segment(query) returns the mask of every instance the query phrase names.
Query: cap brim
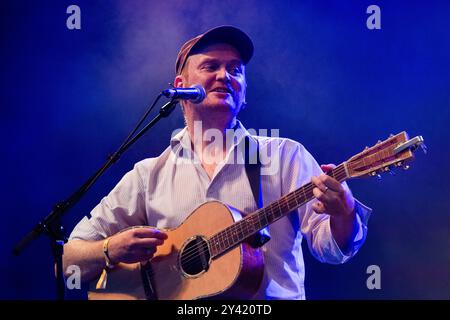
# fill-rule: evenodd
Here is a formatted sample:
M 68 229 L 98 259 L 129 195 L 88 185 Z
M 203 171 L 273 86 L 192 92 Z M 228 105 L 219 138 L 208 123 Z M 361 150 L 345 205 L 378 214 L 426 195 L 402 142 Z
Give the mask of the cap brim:
M 252 42 L 249 36 L 241 30 L 235 27 L 231 26 L 221 26 L 212 29 L 204 33 L 202 37 L 197 41 L 191 49 L 189 53 L 190 54 L 203 47 L 211 43 L 227 43 L 235 47 L 240 54 L 242 60 L 244 64 L 248 63 L 253 55 L 254 47 Z
M 244 65 L 249 62 L 253 55 L 254 48 L 253 43 L 248 35 L 238 28 L 231 26 L 220 26 L 209 30 L 202 34 L 186 42 L 183 46 L 178 55 L 176 65 L 176 70 L 177 74 L 181 74 L 187 59 L 191 55 L 199 52 L 207 45 L 215 43 L 227 43 L 233 46 L 239 53 Z

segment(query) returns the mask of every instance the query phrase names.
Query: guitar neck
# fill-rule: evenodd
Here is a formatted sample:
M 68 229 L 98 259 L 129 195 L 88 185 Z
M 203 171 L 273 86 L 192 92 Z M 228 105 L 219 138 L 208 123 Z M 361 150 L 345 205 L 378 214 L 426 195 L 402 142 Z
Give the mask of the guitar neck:
M 296 190 L 289 193 L 278 200 L 273 202 L 267 206 L 256 211 L 246 216 L 241 220 L 212 236 L 209 240 L 211 250 L 211 254 L 213 258 L 220 255 L 243 242 L 251 236 L 303 205 L 314 198 L 313 191 L 314 185 L 310 182 L 301 187 Z M 349 178 L 346 167 L 346 162 L 344 162 L 326 174 L 336 179 L 337 181 L 342 182 Z

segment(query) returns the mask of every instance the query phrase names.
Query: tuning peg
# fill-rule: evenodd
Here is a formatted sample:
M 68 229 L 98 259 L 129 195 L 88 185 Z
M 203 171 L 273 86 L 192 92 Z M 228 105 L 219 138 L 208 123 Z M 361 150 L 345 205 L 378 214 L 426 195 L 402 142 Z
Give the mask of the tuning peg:
M 364 150 L 368 150 L 369 148 L 367 145 Z
M 407 170 L 411 167 L 409 165 L 403 165 L 403 170 Z
M 380 140 L 378 140 L 376 144 L 379 144 L 383 141 Z
M 380 174 L 379 174 L 375 171 L 371 172 L 368 174 L 373 177 L 378 177 L 376 178 L 380 180 L 381 178 Z
M 390 138 L 395 136 L 391 133 L 389 136 Z
M 389 173 L 391 176 L 395 176 L 396 174 L 396 172 L 394 171 L 396 167 L 395 164 L 393 165 L 391 165 L 385 169 L 385 172 Z
M 390 172 L 390 168 L 388 167 L 386 167 L 382 169 L 382 172 Z
M 394 164 L 396 167 L 402 167 L 403 165 L 403 161 L 400 161 Z

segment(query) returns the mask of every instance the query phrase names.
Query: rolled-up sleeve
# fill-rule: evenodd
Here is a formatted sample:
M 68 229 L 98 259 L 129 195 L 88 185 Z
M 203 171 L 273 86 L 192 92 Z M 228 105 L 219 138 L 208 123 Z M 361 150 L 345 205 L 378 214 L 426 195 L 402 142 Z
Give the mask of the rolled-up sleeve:
M 145 189 L 141 175 L 140 163 L 137 163 L 133 169 L 127 173 L 108 195 L 102 199 L 100 203 L 92 210 L 89 217 L 85 217 L 76 225 L 68 240 L 101 240 L 118 232 L 127 227 L 146 224 L 145 203 Z
M 355 199 L 355 205 L 357 224 L 357 229 L 352 244 L 348 253 L 344 254 L 337 244 L 332 234 L 330 224 L 330 216 L 326 214 L 318 214 L 312 210 L 312 205 L 318 200 L 314 199 L 298 209 L 297 213 L 301 222 L 300 230 L 304 238 L 306 238 L 309 249 L 312 255 L 319 261 L 332 264 L 339 264 L 345 262 L 356 254 L 366 239 L 367 231 L 367 224 L 372 210 Z M 316 161 L 312 156 L 301 144 L 297 144 L 295 148 L 289 147 L 286 155 L 289 163 L 289 175 L 283 176 L 283 194 L 291 192 L 310 182 L 312 176 L 317 176 L 323 173 L 320 167 Z M 344 187 L 348 188 L 344 181 Z
M 366 238 L 367 232 L 367 224 L 371 211 L 371 209 L 362 204 L 357 200 L 355 200 L 355 205 L 357 224 L 357 232 L 356 232 L 349 251 L 345 255 L 341 250 L 333 237 L 330 224 L 330 216 L 326 214 L 317 214 L 309 207 L 310 212 L 305 214 L 302 225 L 302 232 L 308 243 L 308 246 L 313 256 L 321 262 L 333 264 L 340 264 L 345 262 L 355 255 L 363 244 Z

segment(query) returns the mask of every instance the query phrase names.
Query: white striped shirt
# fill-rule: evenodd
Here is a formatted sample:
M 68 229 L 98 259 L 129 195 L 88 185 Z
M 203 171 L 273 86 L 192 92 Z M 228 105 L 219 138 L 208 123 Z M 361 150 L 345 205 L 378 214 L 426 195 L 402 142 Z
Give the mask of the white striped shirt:
M 100 240 L 112 235 L 129 226 L 146 225 L 162 228 L 173 228 L 181 224 L 195 208 L 204 202 L 218 200 L 247 213 L 254 212 L 257 208 L 243 162 L 236 163 L 236 155 L 243 157 L 236 146 L 244 136 L 249 134 L 238 121 L 241 132 L 224 161 L 218 165 L 211 180 L 199 161 L 177 161 L 191 152 L 191 143 L 186 127 L 171 139 L 170 145 L 159 157 L 146 159 L 137 163 L 131 171 L 127 173 L 109 194 L 92 210 L 90 218 L 86 217 L 81 220 L 70 235 L 70 239 Z M 314 213 L 311 206 L 315 199 L 269 226 L 271 240 L 263 246 L 265 265 L 265 275 L 256 299 L 305 299 L 304 280 L 305 271 L 301 243 L 304 236 L 307 240 L 310 251 L 320 261 L 336 264 L 343 263 L 356 253 L 364 242 L 367 232 L 367 223 L 371 210 L 357 201 L 357 217 L 359 229 L 354 241 L 350 256 L 344 255 L 339 248 L 331 233 L 329 215 Z M 257 136 L 251 136 L 258 140 L 261 154 L 278 155 L 277 170 L 271 174 L 262 174 L 262 191 L 264 206 L 311 181 L 312 175 L 319 176 L 322 172 L 320 167 L 308 151 L 299 143 L 289 139 Z M 269 165 L 262 161 L 262 172 Z M 194 152 L 191 156 L 196 157 Z

